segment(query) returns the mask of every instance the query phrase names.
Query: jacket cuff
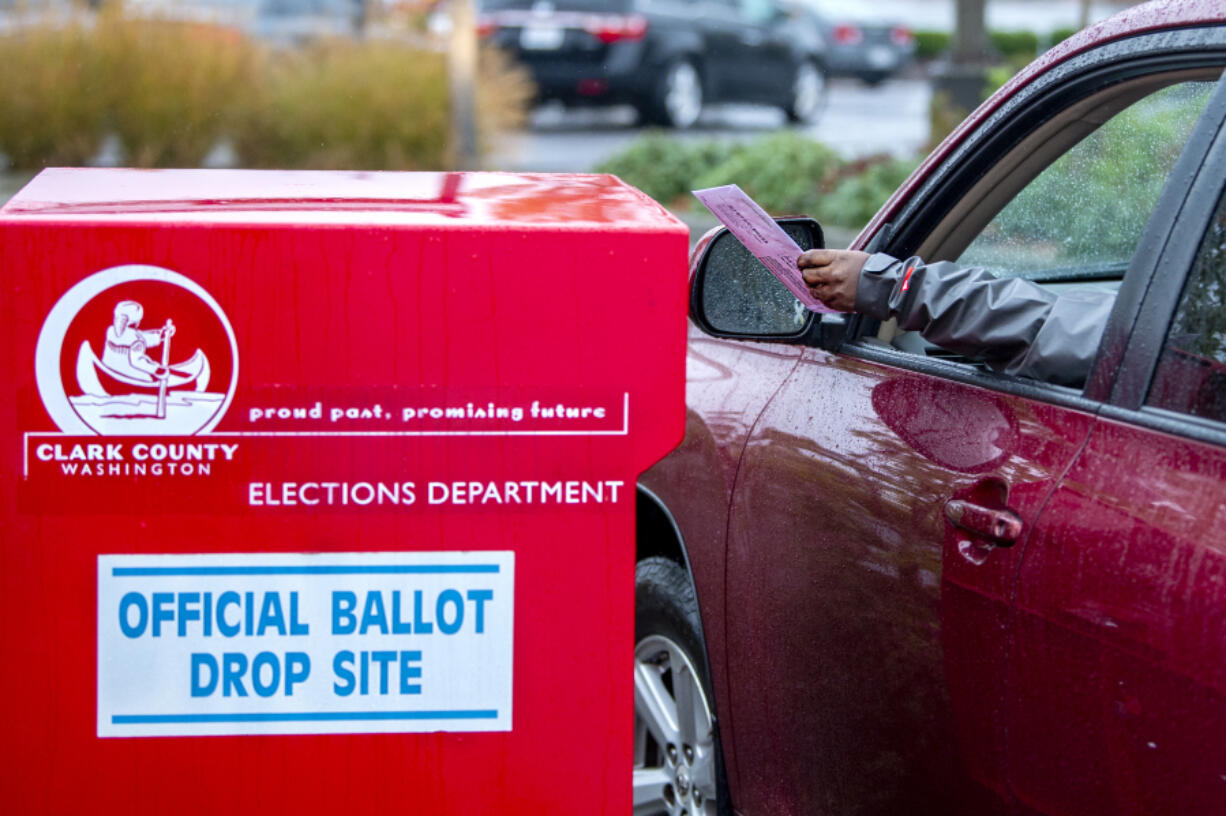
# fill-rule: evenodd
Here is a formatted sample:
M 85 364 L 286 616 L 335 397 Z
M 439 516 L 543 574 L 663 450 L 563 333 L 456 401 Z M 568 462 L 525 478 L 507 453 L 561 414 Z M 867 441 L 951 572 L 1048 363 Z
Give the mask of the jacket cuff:
M 899 282 L 902 263 L 897 259 L 885 253 L 877 253 L 870 256 L 862 269 L 856 291 L 855 308 L 857 312 L 879 320 L 887 320 L 891 316 L 890 307 L 891 297 Z

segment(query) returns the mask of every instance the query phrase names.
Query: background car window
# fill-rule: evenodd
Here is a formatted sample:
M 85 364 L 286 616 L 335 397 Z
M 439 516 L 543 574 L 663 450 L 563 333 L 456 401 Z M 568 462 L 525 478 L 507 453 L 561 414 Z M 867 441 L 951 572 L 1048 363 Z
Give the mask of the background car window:
M 1226 195 L 1224 195 L 1210 223 L 1190 273 L 1166 339 L 1154 381 L 1147 402 L 1151 405 L 1219 421 L 1226 422 Z
M 1214 82 L 1185 82 L 1157 91 L 1121 111 L 1051 164 L 1006 205 L 958 258 L 959 263 L 985 267 L 1000 276 L 1018 276 L 1046 280 L 1089 277 L 1120 278 L 1128 264 L 1170 172 L 1214 88 Z
M 774 20 L 777 14 L 777 8 L 771 0 L 739 0 L 739 8 L 742 15 L 745 19 L 756 24 L 765 24 Z

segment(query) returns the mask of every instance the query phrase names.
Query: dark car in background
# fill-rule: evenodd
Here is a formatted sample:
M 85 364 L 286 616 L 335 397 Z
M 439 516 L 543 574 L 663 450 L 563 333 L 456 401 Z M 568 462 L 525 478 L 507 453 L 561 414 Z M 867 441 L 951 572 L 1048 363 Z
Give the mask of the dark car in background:
M 884 17 L 875 11 L 871 3 L 847 2 L 843 0 L 792 0 L 792 7 L 820 31 L 826 45 L 827 63 L 831 76 L 857 78 L 870 85 L 876 85 L 901 72 L 910 64 L 916 49 L 915 35 L 907 26 Z
M 809 25 L 800 25 L 771 0 L 483 0 L 478 23 L 480 34 L 489 42 L 509 52 L 531 73 L 541 100 L 555 100 L 574 105 L 632 104 L 646 122 L 678 128 L 694 126 L 706 103 L 739 101 L 766 104 L 782 108 L 793 122 L 812 122 L 822 109 L 826 90 L 826 59 L 822 41 Z
M 807 313 L 727 232 L 710 234 L 694 249 L 685 434 L 682 444 L 639 479 L 635 680 L 635 814 L 708 814 L 939 814 L 943 816 L 1222 816 L 1226 808 L 1226 302 L 1226 4 L 1156 1 L 1107 20 L 1057 45 L 996 93 L 936 149 L 855 240 L 852 248 L 985 267 L 1000 277 L 1024 277 L 1058 293 L 1081 287 L 1116 291 L 1088 377 L 1076 387 L 996 373 L 976 359 L 935 347 L 891 321 Z M 822 241 L 813 221 L 788 222 L 804 246 Z

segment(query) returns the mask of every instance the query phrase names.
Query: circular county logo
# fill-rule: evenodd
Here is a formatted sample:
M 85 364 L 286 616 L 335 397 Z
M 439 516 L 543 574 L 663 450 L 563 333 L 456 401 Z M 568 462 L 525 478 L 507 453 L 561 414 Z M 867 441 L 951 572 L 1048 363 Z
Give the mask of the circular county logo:
M 198 284 L 179 273 L 149 265 L 124 265 L 101 270 L 71 287 L 48 313 L 37 342 L 35 368 L 38 391 L 49 415 L 63 433 L 86 435 L 166 436 L 208 433 L 219 423 L 233 398 L 238 374 L 237 347 L 232 327 L 217 301 Z

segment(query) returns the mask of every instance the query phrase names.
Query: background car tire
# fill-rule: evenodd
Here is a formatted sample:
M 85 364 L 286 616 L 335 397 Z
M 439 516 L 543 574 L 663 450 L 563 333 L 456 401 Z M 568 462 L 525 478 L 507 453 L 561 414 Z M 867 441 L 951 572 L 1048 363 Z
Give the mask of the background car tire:
M 789 121 L 802 124 L 810 124 L 816 121 L 825 107 L 828 88 L 828 78 L 823 68 L 812 61 L 806 61 L 798 65 L 793 78 L 790 100 L 784 109 Z
M 730 812 L 705 658 L 695 593 L 684 569 L 670 559 L 655 557 L 642 560 L 636 567 L 636 645 L 635 650 L 634 815 L 687 813 L 696 816 L 716 816 Z
M 697 122 L 703 108 L 703 91 L 701 74 L 693 62 L 686 59 L 680 59 L 669 64 L 661 77 L 654 93 L 642 111 L 646 122 L 676 129 L 688 129 Z

